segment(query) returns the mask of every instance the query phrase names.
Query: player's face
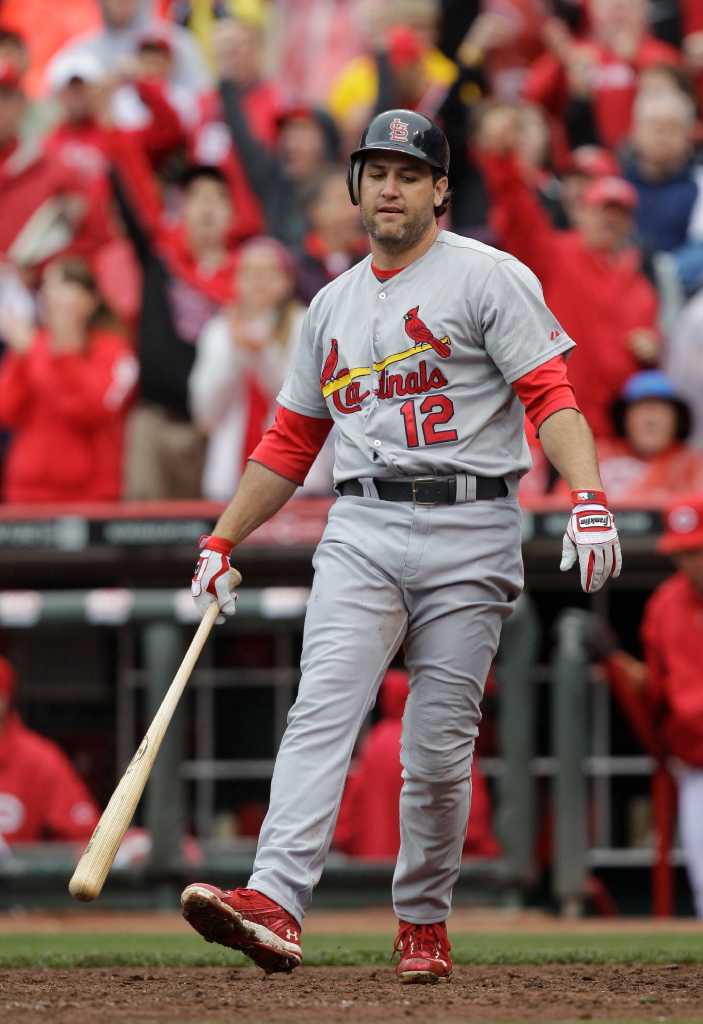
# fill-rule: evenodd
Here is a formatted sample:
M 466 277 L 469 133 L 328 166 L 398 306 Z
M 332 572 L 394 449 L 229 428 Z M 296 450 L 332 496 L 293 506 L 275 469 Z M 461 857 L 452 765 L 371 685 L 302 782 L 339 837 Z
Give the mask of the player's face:
M 430 167 L 422 161 L 400 154 L 382 153 L 370 155 L 365 161 L 361 177 L 360 192 L 360 205 L 363 224 L 370 236 L 388 250 L 403 251 L 410 248 L 421 239 L 435 222 L 434 207 L 440 203 L 448 184 L 446 177 L 434 184 Z

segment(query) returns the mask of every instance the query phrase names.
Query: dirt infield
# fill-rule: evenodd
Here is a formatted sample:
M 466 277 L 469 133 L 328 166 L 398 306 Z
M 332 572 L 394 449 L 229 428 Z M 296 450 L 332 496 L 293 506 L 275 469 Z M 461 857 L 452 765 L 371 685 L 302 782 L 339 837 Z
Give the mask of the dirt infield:
M 187 1022 L 205 1024 L 227 1021 L 239 1024 L 315 1024 L 340 1021 L 396 1024 L 413 1020 L 426 1022 L 626 1020 L 651 1021 L 696 1021 L 703 1018 L 703 966 L 636 966 L 581 967 L 573 966 L 458 968 L 450 985 L 400 986 L 389 968 L 300 968 L 291 975 L 266 977 L 255 969 L 203 968 L 128 968 L 28 971 L 0 971 L 0 1019 L 8 1024 L 45 1024 L 48 1017 L 53 1024 L 146 1024 L 150 1022 Z

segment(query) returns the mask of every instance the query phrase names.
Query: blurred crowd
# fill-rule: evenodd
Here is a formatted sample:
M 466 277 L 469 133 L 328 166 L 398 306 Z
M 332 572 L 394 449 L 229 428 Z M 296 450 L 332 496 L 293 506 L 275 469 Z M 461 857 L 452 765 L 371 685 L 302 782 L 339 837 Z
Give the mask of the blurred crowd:
M 512 252 L 538 273 L 548 303 L 578 345 L 568 365 L 576 396 L 597 437 L 609 501 L 657 501 L 673 492 L 703 488 L 703 34 L 703 6 L 696 0 L 393 0 L 77 0 L 42 18 L 43 0 L 0 0 L 0 422 L 4 502 L 229 498 L 246 460 L 268 423 L 308 302 L 321 287 L 367 254 L 367 240 L 346 190 L 344 165 L 372 114 L 394 106 L 419 109 L 441 122 L 450 140 L 452 203 L 442 225 Z M 530 435 L 535 467 L 523 482 L 523 497 L 560 496 L 563 487 Z M 305 483 L 308 493 L 331 491 L 329 445 Z

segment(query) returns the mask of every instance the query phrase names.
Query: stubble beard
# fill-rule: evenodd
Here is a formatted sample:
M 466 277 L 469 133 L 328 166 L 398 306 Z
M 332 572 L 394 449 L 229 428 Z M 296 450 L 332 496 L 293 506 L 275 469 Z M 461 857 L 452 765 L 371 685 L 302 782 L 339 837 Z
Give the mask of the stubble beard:
M 413 218 L 406 220 L 403 224 L 382 226 L 373 214 L 366 214 L 362 209 L 362 223 L 370 237 L 389 253 L 394 254 L 401 253 L 411 248 L 421 240 L 434 220 L 434 211 L 419 214 Z

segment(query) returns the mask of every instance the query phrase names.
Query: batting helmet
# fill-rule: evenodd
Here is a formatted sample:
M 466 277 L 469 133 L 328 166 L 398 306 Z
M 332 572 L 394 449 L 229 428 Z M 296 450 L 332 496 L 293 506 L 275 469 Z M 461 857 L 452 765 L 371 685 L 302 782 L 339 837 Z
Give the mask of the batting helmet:
M 447 175 L 450 159 L 448 142 L 442 130 L 426 115 L 406 109 L 393 109 L 377 115 L 366 128 L 361 138 L 359 146 L 350 156 L 347 178 L 347 182 L 352 203 L 359 206 L 359 185 L 364 156 L 368 151 L 385 151 L 400 152 L 416 158 Z

